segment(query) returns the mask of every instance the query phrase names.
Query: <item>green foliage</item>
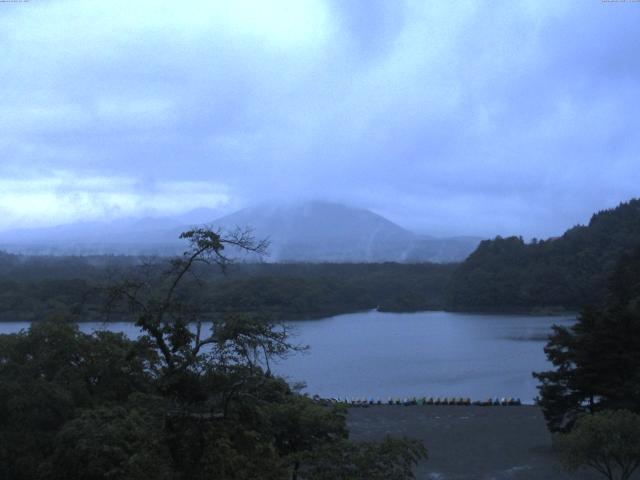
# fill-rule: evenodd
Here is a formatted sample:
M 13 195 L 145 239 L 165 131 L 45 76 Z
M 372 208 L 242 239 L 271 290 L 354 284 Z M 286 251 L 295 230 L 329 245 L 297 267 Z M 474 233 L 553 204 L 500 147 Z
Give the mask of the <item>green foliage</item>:
M 388 440 L 381 444 L 349 444 L 344 409 L 322 405 L 293 391 L 285 381 L 272 375 L 268 367 L 270 359 L 283 356 L 299 347 L 288 342 L 287 332 L 257 316 L 235 314 L 215 321 L 210 332 L 202 332 L 198 305 L 185 293 L 202 286 L 198 277 L 189 275 L 197 262 L 225 264 L 221 251 L 225 244 L 250 250 L 258 248 L 248 236 L 221 237 L 214 232 L 197 230 L 182 236 L 192 242 L 182 258 L 172 259 L 167 269 L 145 268 L 146 275 L 124 279 L 109 290 L 111 301 L 123 303 L 144 333 L 137 341 L 112 332 L 81 333 L 76 325 L 60 319 L 33 323 L 29 330 L 11 335 L 0 335 L 0 478 L 15 480 L 50 479 L 86 480 L 107 478 L 138 479 L 285 479 L 308 473 L 308 479 L 320 463 L 335 464 L 340 478 L 410 478 L 413 465 L 422 457 L 423 447 L 417 442 Z
M 605 411 L 591 415 L 585 415 L 579 418 L 575 426 L 570 433 L 556 435 L 554 443 L 560 454 L 562 462 L 567 469 L 574 471 L 583 466 L 591 467 L 610 480 L 628 480 L 640 465 L 640 415 L 623 410 L 616 411 Z
M 182 285 L 178 292 L 184 304 L 198 304 L 201 313 L 220 317 L 230 313 L 256 314 L 281 319 L 296 319 L 313 318 L 376 308 L 386 311 L 410 311 L 445 308 L 446 286 L 454 265 L 422 264 L 225 264 L 226 276 L 198 262 L 190 268 L 201 281 Z M 106 291 L 101 285 L 114 283 L 114 279 L 124 277 L 129 279 L 146 278 L 151 274 L 159 279 L 166 270 L 166 265 L 156 260 L 132 257 L 27 257 L 5 254 L 6 260 L 3 268 L 0 256 L 0 320 L 38 320 L 47 316 L 59 314 L 82 321 L 102 318 Z M 121 320 L 129 318 L 127 310 L 113 310 L 109 319 Z
M 74 419 L 64 424 L 55 437 L 55 445 L 51 454 L 39 468 L 39 477 L 43 479 L 64 480 L 71 478 L 94 480 L 109 478 L 123 478 L 136 480 L 177 478 L 172 471 L 167 449 L 162 440 L 162 418 L 147 410 L 127 409 L 121 406 L 114 407 L 100 407 L 83 411 Z
M 600 304 L 605 296 L 608 276 L 622 256 L 640 245 L 640 200 L 634 199 L 613 209 L 594 214 L 588 225 L 574 227 L 560 237 L 526 244 L 521 237 L 498 238 L 481 242 L 478 248 L 457 268 L 452 277 L 449 304 L 457 309 L 480 310 L 529 310 L 543 308 L 576 310 L 584 306 Z
M 303 397 L 295 396 L 289 396 L 285 401 L 271 404 L 266 410 L 273 431 L 276 448 L 285 455 L 294 458 L 302 452 L 307 452 L 342 439 L 346 439 L 347 435 L 345 416 L 346 412 L 338 407 L 324 408 L 320 409 Z
M 348 442 L 344 410 L 321 405 L 292 391 L 284 381 L 265 374 L 258 365 L 248 366 L 254 358 L 237 357 L 242 364 L 225 365 L 214 361 L 225 356 L 213 351 L 194 360 L 192 371 L 181 374 L 167 370 L 154 348 L 103 331 L 88 335 L 63 322 L 41 322 L 24 333 L 0 336 L 0 477 L 14 479 L 172 478 L 269 479 L 287 479 L 296 468 L 302 471 L 321 461 L 320 451 L 332 456 L 344 449 L 344 468 L 354 472 L 369 472 L 343 478 L 384 478 L 375 472 L 388 472 L 390 478 L 406 478 L 396 472 L 411 471 L 409 457 L 416 445 L 387 443 L 377 451 L 373 444 L 357 447 Z M 255 324 L 241 334 L 237 324 L 233 332 L 250 337 L 255 331 Z M 225 334 L 225 350 L 232 340 Z M 364 466 L 376 459 L 375 466 Z
M 52 455 L 60 432 L 84 410 L 125 402 L 133 392 L 145 392 L 151 389 L 152 368 L 156 355 L 142 343 L 131 342 L 121 335 L 105 332 L 94 335 L 81 334 L 76 326 L 59 321 L 36 323 L 28 331 L 13 335 L 0 335 L 0 446 L 0 468 L 3 478 L 28 479 L 37 478 L 37 467 Z
M 623 256 L 611 278 L 605 307 L 592 307 L 584 309 L 576 324 L 570 328 L 556 327 L 545 349 L 547 356 L 556 369 L 551 371 L 533 374 L 540 380 L 540 401 L 551 431 L 570 429 L 574 419 L 583 412 L 594 412 L 606 409 L 627 409 L 640 413 L 640 248 L 631 255 Z
M 283 358 L 292 352 L 305 350 L 305 347 L 292 344 L 288 340 L 288 333 L 284 324 L 276 325 L 260 317 L 252 317 L 245 315 L 233 314 L 215 322 L 214 333 L 211 340 L 215 343 L 218 361 L 226 365 L 231 364 L 245 364 L 252 370 L 265 366 L 267 374 L 270 374 L 270 358 Z

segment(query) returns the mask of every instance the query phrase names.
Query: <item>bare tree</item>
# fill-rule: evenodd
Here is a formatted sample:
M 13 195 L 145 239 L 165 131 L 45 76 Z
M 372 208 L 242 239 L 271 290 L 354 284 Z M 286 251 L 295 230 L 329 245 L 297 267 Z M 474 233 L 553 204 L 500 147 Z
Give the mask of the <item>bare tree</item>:
M 265 253 L 268 246 L 267 240 L 256 241 L 250 229 L 237 229 L 226 234 L 207 227 L 202 227 L 183 232 L 180 237 L 188 242 L 188 247 L 182 255 L 168 261 L 168 268 L 162 269 L 157 262 L 147 262 L 140 266 L 136 275 L 128 277 L 108 288 L 109 310 L 124 302 L 127 309 L 136 318 L 136 323 L 160 351 L 167 373 L 183 371 L 195 366 L 198 355 L 204 346 L 218 342 L 220 338 L 212 333 L 205 335 L 202 331 L 202 318 L 197 304 L 191 299 L 185 300 L 178 294 L 188 279 L 195 281 L 198 287 L 204 285 L 197 273 L 196 265 L 201 264 L 217 266 L 224 271 L 232 261 L 231 255 L 227 254 L 227 250 L 234 250 L 239 253 L 251 253 L 261 255 Z

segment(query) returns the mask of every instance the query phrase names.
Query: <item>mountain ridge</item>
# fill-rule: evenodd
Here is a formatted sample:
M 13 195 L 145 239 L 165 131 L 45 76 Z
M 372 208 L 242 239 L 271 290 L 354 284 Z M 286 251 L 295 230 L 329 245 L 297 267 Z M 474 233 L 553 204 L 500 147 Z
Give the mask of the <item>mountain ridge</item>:
M 450 239 L 440 239 L 414 233 L 369 210 L 327 201 L 315 201 L 293 204 L 264 204 L 246 208 L 223 217 L 211 223 L 212 227 L 227 230 L 250 226 L 256 238 L 268 238 L 271 244 L 268 259 L 272 261 L 289 262 L 307 261 L 316 262 L 377 262 L 382 261 L 411 262 L 441 262 L 460 261 L 473 250 L 481 239 L 473 237 L 454 237 Z
M 83 222 L 39 229 L 24 229 L 0 233 L 0 248 L 14 253 L 79 254 L 152 254 L 169 255 L 182 252 L 183 244 L 178 239 L 179 234 L 197 224 L 206 224 L 214 229 L 231 230 L 237 228 L 251 228 L 257 239 L 268 238 L 271 243 L 268 255 L 261 260 L 288 262 L 377 262 L 381 261 L 410 262 L 451 262 L 463 260 L 481 240 L 474 237 L 455 237 L 443 239 L 416 234 L 369 210 L 327 201 L 318 200 L 300 203 L 278 204 L 264 204 L 245 208 L 211 221 L 182 224 L 177 220 L 169 217 L 161 218 L 123 219 L 110 222 Z M 246 260 L 260 260 L 255 257 L 242 257 Z

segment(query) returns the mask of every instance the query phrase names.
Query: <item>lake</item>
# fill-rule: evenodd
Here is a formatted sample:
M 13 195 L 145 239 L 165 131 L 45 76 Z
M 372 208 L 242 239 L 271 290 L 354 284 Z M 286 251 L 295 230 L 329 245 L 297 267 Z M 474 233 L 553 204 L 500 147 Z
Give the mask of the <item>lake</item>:
M 442 312 L 390 313 L 370 311 L 312 320 L 286 322 L 294 333 L 294 342 L 310 346 L 308 353 L 296 354 L 273 366 L 273 370 L 292 381 L 306 381 L 308 393 L 328 397 L 371 397 L 378 398 L 424 396 L 470 397 L 475 400 L 490 397 L 517 397 L 530 404 L 537 394 L 536 383 L 530 372 L 549 369 L 543 349 L 552 324 L 569 325 L 575 321 L 575 316 L 560 317 L 509 315 L 467 314 Z M 131 323 L 116 323 L 82 323 L 81 330 L 87 332 L 106 327 L 135 337 L 139 332 Z M 28 327 L 28 322 L 0 322 L 0 333 L 12 333 Z

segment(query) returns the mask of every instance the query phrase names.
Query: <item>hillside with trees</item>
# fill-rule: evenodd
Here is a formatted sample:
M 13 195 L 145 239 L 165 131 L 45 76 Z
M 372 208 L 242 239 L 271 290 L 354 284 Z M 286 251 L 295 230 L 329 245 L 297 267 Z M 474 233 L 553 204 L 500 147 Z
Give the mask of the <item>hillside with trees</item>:
M 453 272 L 450 288 L 449 306 L 454 309 L 499 311 L 504 310 L 561 309 L 577 310 L 583 306 L 600 303 L 605 297 L 607 278 L 619 259 L 640 244 L 640 200 L 634 199 L 613 209 L 601 211 L 593 215 L 588 225 L 571 228 L 560 237 L 526 243 L 521 237 L 498 238 L 481 242 L 480 246 Z

